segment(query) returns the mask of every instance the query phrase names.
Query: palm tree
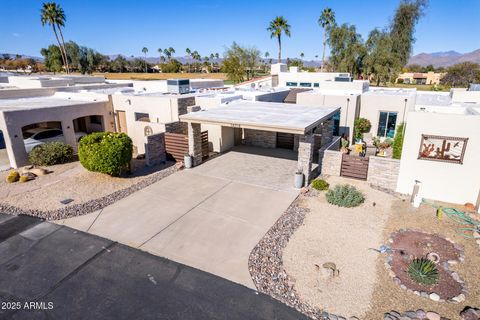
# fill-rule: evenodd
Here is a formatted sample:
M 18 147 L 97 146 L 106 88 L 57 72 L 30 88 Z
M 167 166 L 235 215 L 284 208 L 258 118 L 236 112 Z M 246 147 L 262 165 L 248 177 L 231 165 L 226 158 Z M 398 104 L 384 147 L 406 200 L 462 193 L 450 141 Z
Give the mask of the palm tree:
M 267 29 L 270 33 L 271 38 L 277 37 L 279 47 L 278 58 L 278 63 L 282 62 L 281 61 L 281 36 L 284 32 L 286 36 L 290 37 L 290 25 L 289 25 L 287 20 L 282 16 L 278 16 L 273 20 L 271 21 L 269 26 Z
M 326 7 L 323 11 L 321 15 L 318 20 L 319 25 L 323 28 L 324 28 L 324 34 L 323 49 L 322 60 L 321 71 L 323 71 L 325 62 L 325 54 L 327 38 L 327 35 L 331 27 L 335 25 L 335 15 L 334 11 L 330 8 Z
M 174 53 L 175 53 L 175 49 L 173 47 L 169 47 L 168 49 L 169 55 L 168 54 L 169 59 L 169 61 Z
M 157 49 L 157 50 L 159 54 L 159 63 L 161 63 L 163 52 L 164 51 L 160 48 Z
M 305 56 L 303 52 L 300 53 L 300 57 L 303 61 L 304 56 Z
M 194 67 L 194 72 L 198 71 L 197 70 L 197 65 L 200 60 L 201 60 L 201 56 L 198 52 L 198 51 L 194 50 L 196 51 L 193 51 L 191 55 L 195 62 Z
M 147 73 L 147 55 L 148 49 L 147 47 L 143 47 L 142 50 L 143 54 L 144 52 L 145 69 L 145 73 Z
M 68 59 L 67 54 L 65 48 L 65 44 L 62 32 L 60 27 L 64 27 L 66 19 L 63 9 L 53 1 L 52 2 L 44 2 L 41 11 L 41 20 L 42 26 L 48 25 L 52 26 L 61 54 L 63 62 L 65 66 L 67 74 L 69 73 Z M 57 28 L 59 32 L 62 40 L 62 45 L 57 33 Z

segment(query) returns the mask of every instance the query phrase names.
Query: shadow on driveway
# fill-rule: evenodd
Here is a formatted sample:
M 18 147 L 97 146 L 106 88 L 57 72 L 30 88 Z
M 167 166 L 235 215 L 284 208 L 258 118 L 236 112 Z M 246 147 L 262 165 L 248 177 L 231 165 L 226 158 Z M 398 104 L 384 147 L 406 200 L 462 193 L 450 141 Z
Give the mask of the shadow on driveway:
M 265 295 L 211 274 L 98 237 L 65 227 L 26 217 L 12 217 L 0 214 L 0 298 L 2 305 L 0 319 L 210 319 L 307 319 L 302 314 Z

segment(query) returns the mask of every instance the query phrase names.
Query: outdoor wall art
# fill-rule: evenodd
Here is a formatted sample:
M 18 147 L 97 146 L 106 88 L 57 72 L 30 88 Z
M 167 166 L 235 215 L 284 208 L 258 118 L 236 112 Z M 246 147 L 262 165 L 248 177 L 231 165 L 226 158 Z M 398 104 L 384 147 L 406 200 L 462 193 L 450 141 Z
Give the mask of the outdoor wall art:
M 453 137 L 430 135 L 422 134 L 422 138 L 419 152 L 418 159 L 448 162 L 453 163 L 462 164 L 468 140 L 468 138 Z

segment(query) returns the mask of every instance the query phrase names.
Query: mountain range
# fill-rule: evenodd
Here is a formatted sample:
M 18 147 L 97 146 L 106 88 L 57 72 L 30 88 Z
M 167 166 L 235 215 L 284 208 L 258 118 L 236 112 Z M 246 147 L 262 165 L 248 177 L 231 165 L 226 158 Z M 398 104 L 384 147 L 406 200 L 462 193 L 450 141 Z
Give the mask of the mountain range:
M 421 53 L 413 56 L 409 59 L 408 64 L 417 64 L 423 66 L 432 65 L 435 67 L 447 67 L 459 63 L 468 61 L 478 63 L 480 64 L 480 49 L 478 49 L 464 54 L 451 50 L 452 51 L 447 51 L 428 53 Z M 321 61 L 317 60 L 304 60 L 304 66 L 309 67 L 320 67 Z M 182 63 L 192 63 L 193 59 L 187 56 L 175 57 L 175 58 Z M 147 57 L 147 61 L 153 64 L 158 63 L 159 59 L 158 57 Z M 24 58 L 32 58 L 38 61 L 43 61 L 43 57 L 20 55 Z M 115 59 L 119 54 L 115 54 L 113 55 L 108 55 L 111 60 Z M 221 62 L 222 58 L 218 59 L 214 59 L 213 62 Z M 128 61 L 134 58 L 134 57 L 125 56 Z M 12 58 L 16 56 L 15 54 L 9 54 Z M 286 60 L 282 58 L 282 62 L 286 62 Z M 142 59 L 144 58 L 141 56 L 136 57 Z M 274 57 L 272 61 L 277 61 Z M 0 57 L 4 54 L 0 53 Z
M 463 54 L 455 51 L 451 51 L 428 53 L 421 53 L 413 56 L 409 59 L 408 64 L 417 64 L 423 66 L 432 65 L 435 67 L 447 67 L 459 63 L 468 61 L 471 62 L 480 63 L 480 49 L 467 53 Z

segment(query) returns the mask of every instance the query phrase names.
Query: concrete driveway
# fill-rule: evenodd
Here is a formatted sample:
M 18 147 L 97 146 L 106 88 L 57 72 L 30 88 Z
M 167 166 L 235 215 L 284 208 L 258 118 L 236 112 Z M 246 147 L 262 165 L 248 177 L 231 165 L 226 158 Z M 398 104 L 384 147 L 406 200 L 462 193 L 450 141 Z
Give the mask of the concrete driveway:
M 210 161 L 194 169 L 178 172 L 98 212 L 57 222 L 77 229 L 105 237 L 149 252 L 220 276 L 254 289 L 248 269 L 248 258 L 252 249 L 287 208 L 297 195 L 293 188 L 286 187 L 293 181 L 291 172 L 285 175 L 288 181 L 281 181 L 283 190 L 275 190 L 276 184 L 266 185 L 266 181 L 274 179 L 275 174 L 265 180 L 257 175 L 257 180 L 249 178 L 240 171 L 236 171 L 236 175 L 231 175 L 239 161 L 235 161 L 235 154 L 228 153 Z M 255 158 L 263 155 L 249 154 L 250 160 L 255 162 Z M 213 168 L 218 167 L 219 171 L 209 170 L 210 165 Z M 276 159 L 279 163 L 292 160 Z M 233 168 L 228 169 L 228 163 L 235 164 Z M 225 172 L 224 177 L 220 176 L 219 172 Z M 239 155 L 243 161 L 245 155 Z M 261 160 L 257 164 L 264 164 Z
M 24 320 L 69 319 L 178 319 L 187 320 L 210 319 L 230 319 L 234 320 L 253 319 L 263 320 L 274 319 L 282 320 L 307 319 L 307 317 L 268 296 L 208 273 L 95 236 L 25 216 L 9 216 L 0 214 L 0 302 L 7 304 L 0 309 L 0 319 Z

